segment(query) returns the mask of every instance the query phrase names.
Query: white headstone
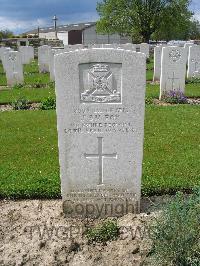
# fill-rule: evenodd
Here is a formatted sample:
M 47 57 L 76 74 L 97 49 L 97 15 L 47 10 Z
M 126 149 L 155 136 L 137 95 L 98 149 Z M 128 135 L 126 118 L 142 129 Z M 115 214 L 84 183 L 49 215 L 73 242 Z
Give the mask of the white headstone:
M 5 71 L 6 71 L 8 62 L 8 59 L 7 54 L 13 50 L 10 48 L 6 48 L 8 47 L 4 48 L 1 55 L 1 59 L 4 70 Z
M 31 46 L 20 46 L 19 49 L 20 54 L 21 52 L 22 59 L 22 63 L 25 64 L 29 64 L 34 58 L 34 48 Z
M 127 210 L 129 202 L 129 211 L 136 211 L 132 209 L 137 206 L 140 200 L 143 148 L 145 92 L 146 60 L 144 54 L 118 49 L 107 49 L 99 48 L 78 50 L 55 56 L 56 99 L 57 103 L 57 124 L 59 140 L 59 155 L 63 204 L 64 212 L 70 216 L 109 216 L 124 215 Z M 106 203 L 110 206 L 108 211 L 104 210 Z M 121 203 L 121 212 L 116 211 Z
M 51 81 L 55 81 L 55 70 L 54 63 L 55 55 L 58 54 L 63 53 L 64 50 L 62 49 L 51 49 L 49 52 L 49 65 L 50 79 Z
M 192 43 L 185 43 L 184 45 L 184 49 L 185 47 L 187 54 L 187 58 L 189 54 L 189 47 L 194 46 L 194 44 Z
M 51 49 L 51 47 L 47 45 L 43 45 L 43 46 L 38 47 L 38 58 L 39 72 L 41 73 L 45 73 L 49 72 L 49 52 Z
M 187 75 L 188 78 L 200 78 L 200 46 L 198 45 L 195 46 L 190 46 L 189 49 L 188 66 Z
M 149 59 L 150 53 L 149 55 L 150 51 L 150 48 L 148 43 L 141 43 L 140 46 L 140 52 L 145 54 L 147 59 L 148 57 Z
M 155 81 L 159 81 L 160 80 L 161 70 L 161 62 L 162 48 L 165 46 L 160 45 L 158 47 L 157 45 L 154 49 L 154 75 L 153 79 L 154 83 Z
M 6 53 L 6 58 L 7 62 L 6 71 L 7 84 L 8 86 L 12 86 L 16 84 L 21 84 L 24 82 L 23 71 L 23 67 L 21 59 L 21 55 L 20 52 L 14 51 L 10 51 L 12 52 Z
M 178 47 L 174 46 L 175 47 L 171 46 L 169 47 L 165 47 L 162 49 L 161 66 L 161 71 L 160 92 L 160 98 L 162 97 L 163 93 L 165 93 L 171 91 L 180 91 L 184 93 L 185 87 L 186 64 L 187 60 L 187 53 L 185 48 Z

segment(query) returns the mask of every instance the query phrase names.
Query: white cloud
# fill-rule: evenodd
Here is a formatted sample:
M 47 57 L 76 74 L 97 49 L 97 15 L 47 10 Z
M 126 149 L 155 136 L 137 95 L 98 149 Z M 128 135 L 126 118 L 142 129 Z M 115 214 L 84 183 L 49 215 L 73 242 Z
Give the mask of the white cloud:
M 4 17 L 0 16 L 0 30 L 10 30 L 16 33 L 31 29 L 36 28 L 39 26 L 42 27 L 44 27 L 47 23 L 45 19 L 40 19 L 28 21 L 21 20 L 11 19 Z
M 200 11 L 197 11 L 196 13 L 195 11 L 194 18 L 200 22 Z

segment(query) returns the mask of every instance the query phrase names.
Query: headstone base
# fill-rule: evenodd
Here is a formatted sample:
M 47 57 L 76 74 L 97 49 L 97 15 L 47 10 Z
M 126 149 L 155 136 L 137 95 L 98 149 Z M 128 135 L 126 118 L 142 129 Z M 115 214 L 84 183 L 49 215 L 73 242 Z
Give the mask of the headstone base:
M 114 189 L 108 190 L 99 190 L 95 189 L 93 190 L 89 189 L 91 190 L 77 191 L 71 192 L 70 194 L 66 195 L 65 200 L 63 203 L 63 210 L 66 217 L 83 218 L 97 218 L 116 217 L 120 217 L 129 213 L 133 213 L 136 214 L 140 212 L 140 201 L 134 193 L 125 191 L 113 190 Z

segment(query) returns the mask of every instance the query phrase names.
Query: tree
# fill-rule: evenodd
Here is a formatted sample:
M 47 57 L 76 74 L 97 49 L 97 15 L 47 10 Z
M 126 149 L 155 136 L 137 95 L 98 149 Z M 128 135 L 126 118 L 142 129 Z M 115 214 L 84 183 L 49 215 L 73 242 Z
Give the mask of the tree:
M 176 31 L 182 27 L 188 26 L 191 18 L 193 14 L 189 9 L 190 0 L 101 0 L 103 1 L 97 4 L 97 11 L 100 15 L 100 19 L 97 23 L 97 31 L 103 33 L 118 33 L 122 35 L 129 36 L 134 40 L 136 39 L 141 41 L 148 42 L 152 36 L 158 39 L 163 39 L 160 37 L 167 35 L 167 33 L 172 32 L 170 36 Z
M 13 33 L 11 31 L 7 30 L 4 30 L 0 31 L 0 39 L 4 39 L 13 37 Z

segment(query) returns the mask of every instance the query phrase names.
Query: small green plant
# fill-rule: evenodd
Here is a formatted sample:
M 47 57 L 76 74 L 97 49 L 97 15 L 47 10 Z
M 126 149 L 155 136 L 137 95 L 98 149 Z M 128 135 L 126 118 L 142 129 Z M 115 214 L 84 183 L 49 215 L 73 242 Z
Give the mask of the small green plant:
M 183 194 L 179 192 L 175 197 L 165 208 L 157 220 L 156 218 L 155 224 L 151 227 L 150 236 L 153 241 L 153 248 L 152 253 L 158 264 L 158 265 L 189 266 L 200 266 L 200 191 L 191 196 L 185 198 Z
M 29 107 L 28 100 L 22 97 L 16 100 L 11 103 L 13 110 L 25 110 L 29 109 Z
M 100 243 L 105 243 L 108 241 L 116 240 L 119 234 L 119 228 L 116 222 L 112 220 L 108 220 L 104 222 L 102 223 L 104 224 L 98 225 L 99 226 L 93 228 L 89 228 L 86 233 L 86 236 L 90 244 L 91 243 L 95 242 Z
M 145 104 L 148 105 L 153 104 L 154 99 L 151 97 L 146 97 L 145 100 Z
M 18 89 L 23 88 L 23 84 L 16 84 L 11 88 L 16 89 Z
M 50 97 L 47 98 L 41 103 L 40 108 L 42 110 L 51 110 L 56 109 L 56 100 L 52 97 L 48 96 Z

